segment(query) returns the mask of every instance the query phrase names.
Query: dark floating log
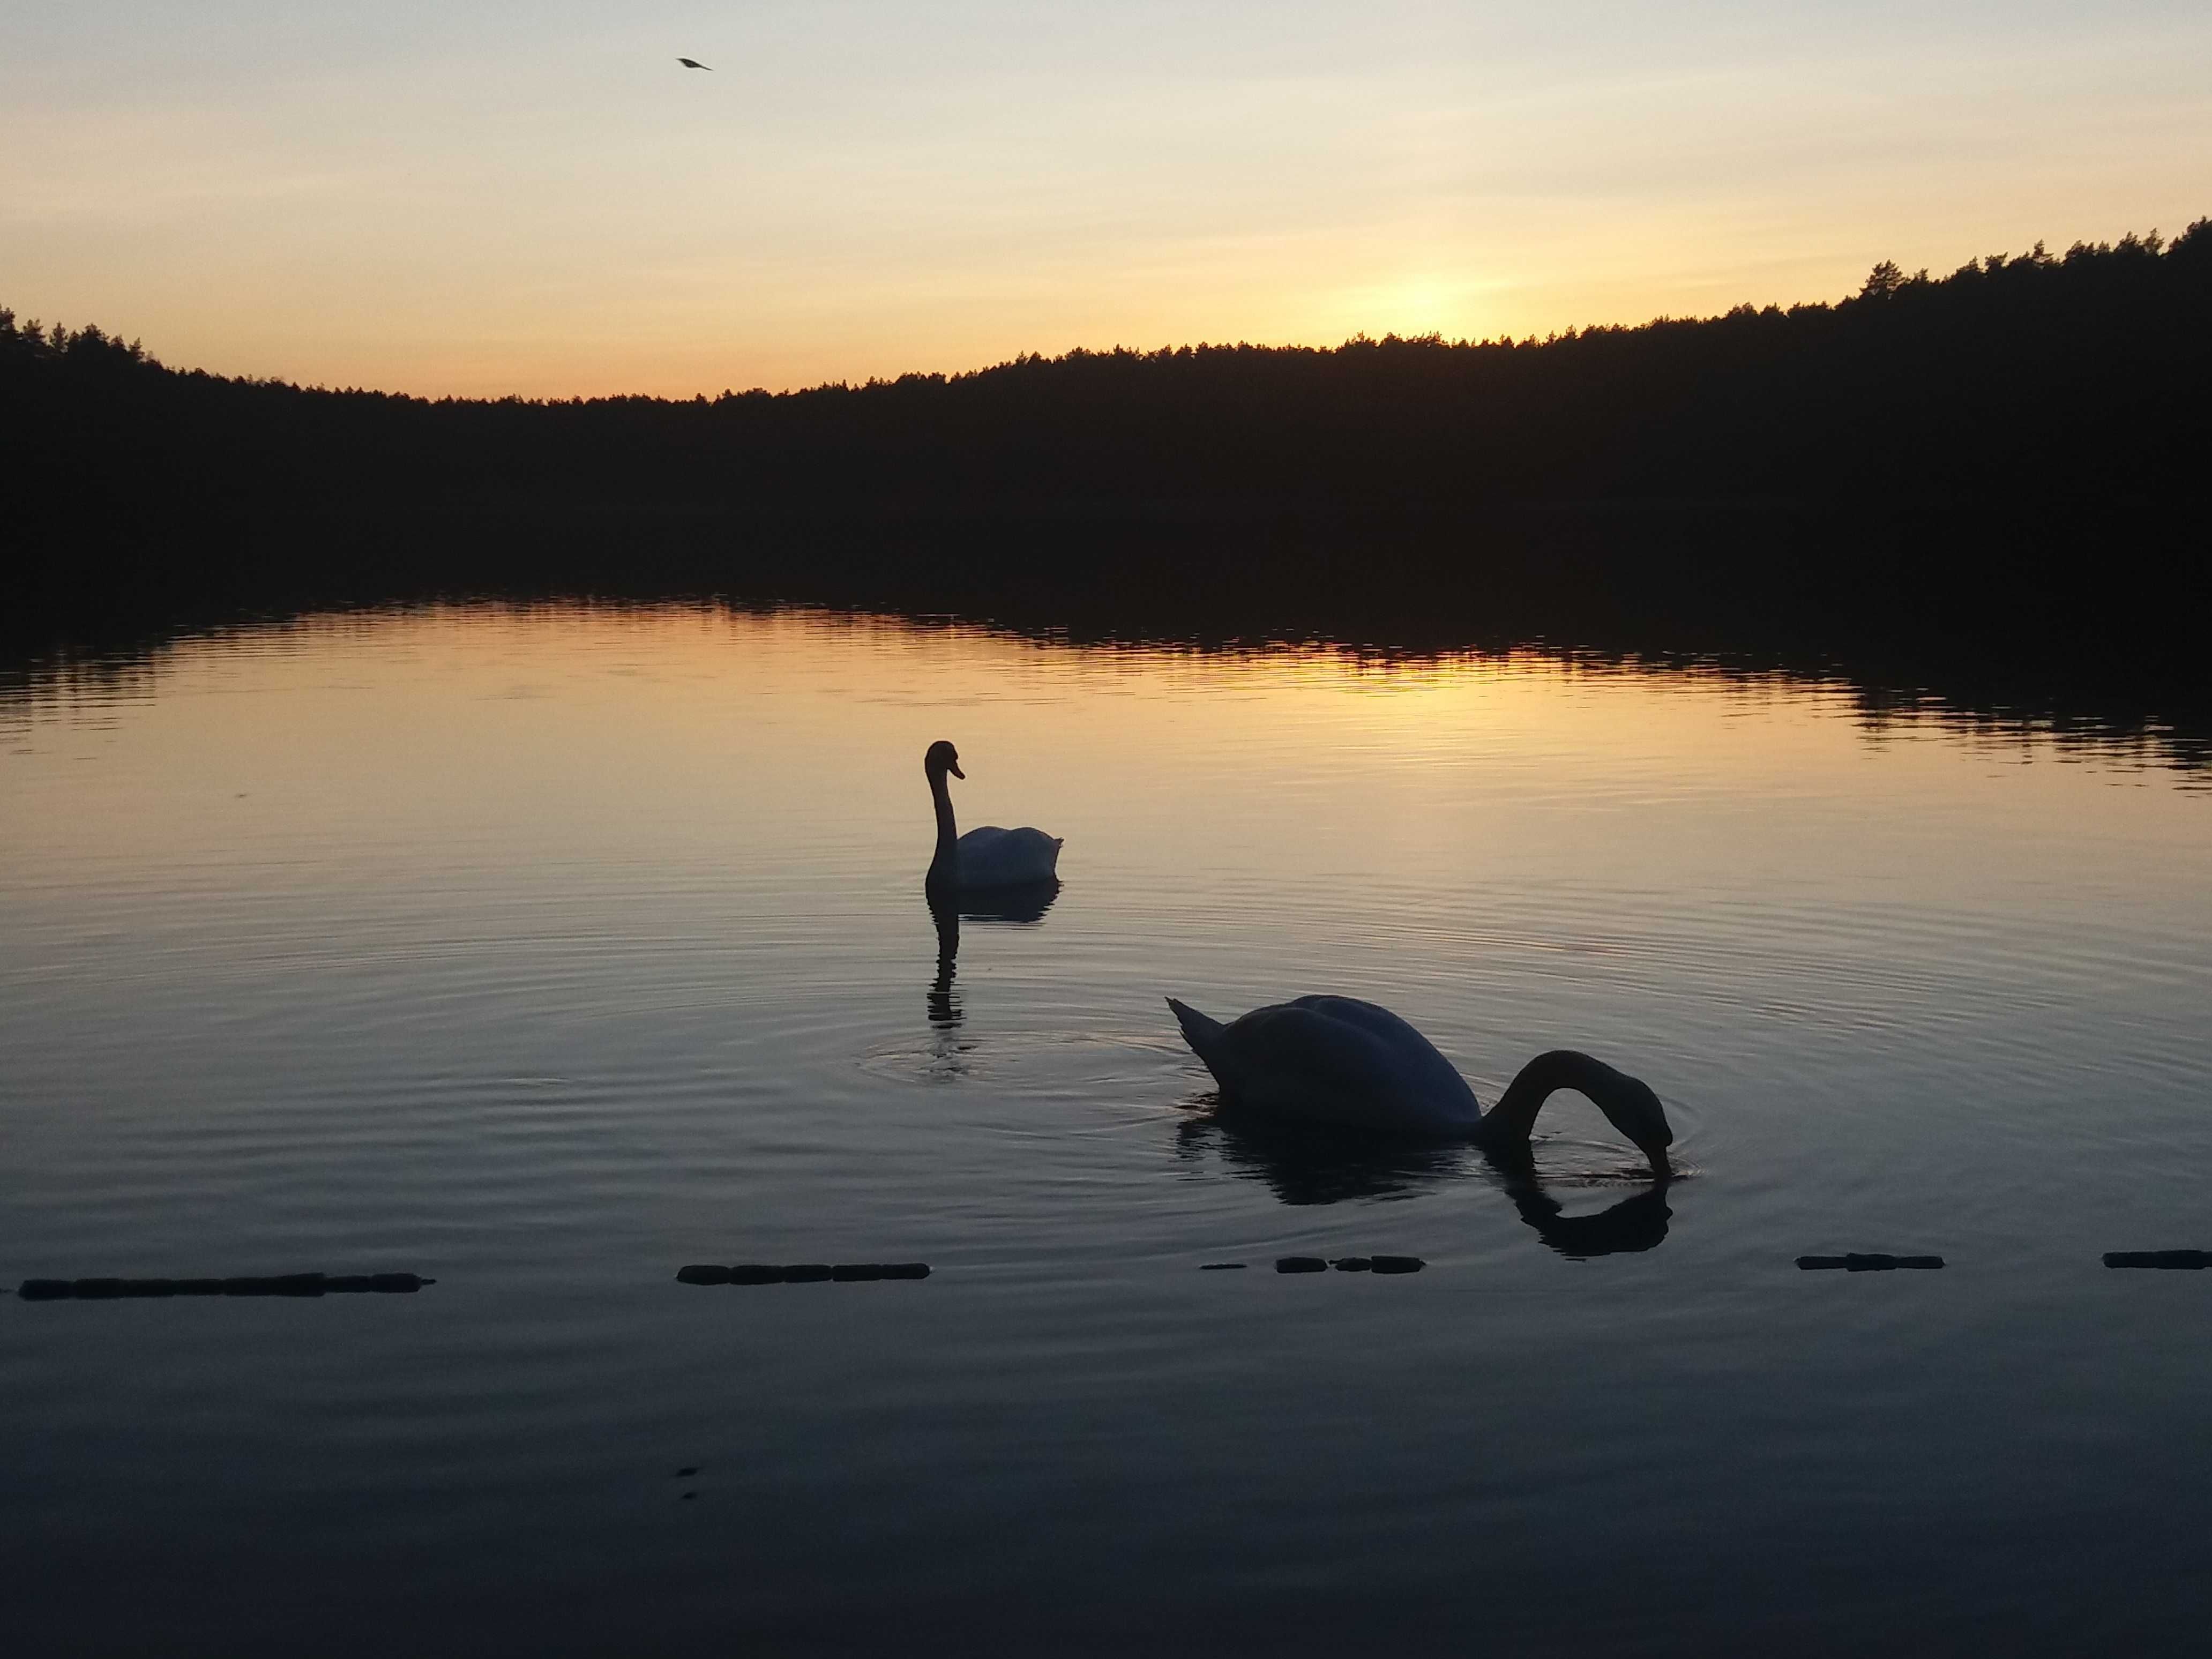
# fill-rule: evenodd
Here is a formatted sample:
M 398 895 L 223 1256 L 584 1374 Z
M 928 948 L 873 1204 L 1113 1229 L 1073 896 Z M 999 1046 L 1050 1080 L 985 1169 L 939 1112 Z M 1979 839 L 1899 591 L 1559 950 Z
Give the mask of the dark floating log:
M 1946 1265 L 1941 1255 L 1896 1255 L 1870 1253 L 1851 1253 L 1840 1255 L 1803 1255 L 1796 1259 L 1800 1270 L 1844 1270 L 1850 1272 L 1887 1271 L 1900 1269 L 1940 1269 Z
M 1377 1255 L 1370 1257 L 1349 1256 L 1332 1261 L 1316 1257 L 1297 1256 L 1279 1258 L 1275 1265 L 1279 1273 L 1305 1273 L 1326 1272 L 1333 1266 L 1339 1271 L 1352 1273 L 1371 1272 L 1379 1274 L 1418 1273 L 1425 1264 L 1421 1258 L 1396 1255 Z
M 1201 1263 L 1200 1271 L 1217 1271 L 1243 1270 L 1246 1267 L 1245 1263 L 1239 1261 Z
M 725 1267 L 713 1264 L 692 1264 L 679 1269 L 676 1276 L 680 1282 L 702 1285 L 744 1285 L 830 1281 L 860 1282 L 886 1279 L 915 1280 L 928 1278 L 931 1269 L 926 1262 L 890 1263 L 794 1264 L 784 1265 L 750 1263 Z
M 90 1278 L 74 1279 L 31 1279 L 22 1282 L 17 1295 L 23 1300 L 159 1298 L 179 1296 L 313 1297 L 341 1293 L 412 1293 L 436 1280 L 406 1273 L 335 1276 L 311 1273 L 273 1276 L 196 1279 Z
M 2111 1268 L 2200 1269 L 2212 1266 L 2212 1252 L 2195 1249 L 2167 1249 L 2164 1250 L 2108 1252 L 2103 1255 L 2103 1264 Z

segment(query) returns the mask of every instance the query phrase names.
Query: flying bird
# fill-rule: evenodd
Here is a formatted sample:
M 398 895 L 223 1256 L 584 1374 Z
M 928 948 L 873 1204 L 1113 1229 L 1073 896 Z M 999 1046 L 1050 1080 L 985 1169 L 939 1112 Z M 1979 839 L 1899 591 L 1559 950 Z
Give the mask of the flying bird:
M 680 57 L 678 60 L 682 65 L 689 69 L 710 70 L 712 67 L 686 57 Z

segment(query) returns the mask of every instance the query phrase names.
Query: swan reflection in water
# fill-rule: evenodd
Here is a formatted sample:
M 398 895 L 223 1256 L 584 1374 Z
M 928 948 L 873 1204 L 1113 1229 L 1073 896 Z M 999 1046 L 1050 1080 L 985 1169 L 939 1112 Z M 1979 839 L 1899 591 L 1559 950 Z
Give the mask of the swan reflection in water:
M 959 942 L 959 916 L 956 905 L 933 897 L 930 906 L 938 940 L 936 970 L 927 997 L 928 1021 L 934 1032 L 945 1033 L 957 1030 L 963 1017 L 954 984 Z
M 1672 1212 L 1667 1201 L 1668 1184 L 1656 1183 L 1594 1213 L 1571 1215 L 1531 1177 L 1510 1181 L 1506 1189 L 1524 1223 L 1535 1229 L 1547 1245 L 1570 1259 L 1581 1260 L 1607 1255 L 1649 1251 L 1666 1238 Z
M 1026 927 L 1040 922 L 1059 896 L 1061 885 L 1056 878 L 1042 882 L 981 890 L 960 891 L 931 888 L 926 892 L 938 942 L 935 971 L 927 998 L 927 1022 L 938 1041 L 937 1059 L 947 1061 L 971 1045 L 956 1042 L 948 1047 L 945 1040 L 954 1038 L 964 1018 L 956 980 L 962 921 Z
M 1667 1182 L 1656 1182 L 1594 1213 L 1573 1214 L 1542 1184 L 1528 1160 L 1483 1151 L 1468 1144 L 1405 1139 L 1333 1126 L 1287 1121 L 1228 1106 L 1210 1091 L 1188 1103 L 1196 1110 L 1176 1127 L 1177 1153 L 1193 1163 L 1212 1151 L 1232 1173 L 1263 1182 L 1285 1205 L 1327 1205 L 1349 1200 L 1406 1197 L 1480 1170 L 1497 1184 L 1547 1246 L 1571 1260 L 1651 1250 L 1666 1239 L 1672 1214 Z

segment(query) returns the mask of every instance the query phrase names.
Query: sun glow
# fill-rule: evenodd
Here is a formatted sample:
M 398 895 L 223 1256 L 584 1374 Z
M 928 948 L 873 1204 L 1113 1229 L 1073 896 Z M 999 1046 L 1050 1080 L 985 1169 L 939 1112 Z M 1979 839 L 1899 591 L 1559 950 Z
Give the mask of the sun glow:
M 1476 285 L 1431 273 L 1410 276 L 1376 289 L 1354 293 L 1350 306 L 1355 314 L 1368 319 L 1362 326 L 1371 335 L 1393 334 L 1409 337 L 1437 334 L 1450 339 L 1480 334 Z

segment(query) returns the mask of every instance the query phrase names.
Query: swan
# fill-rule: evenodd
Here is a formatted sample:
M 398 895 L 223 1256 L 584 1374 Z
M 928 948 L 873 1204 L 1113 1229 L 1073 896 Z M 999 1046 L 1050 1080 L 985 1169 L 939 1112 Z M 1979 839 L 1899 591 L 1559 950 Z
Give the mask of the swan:
M 1484 1113 L 1466 1080 L 1428 1040 L 1403 1019 L 1376 1005 L 1346 996 L 1312 995 L 1254 1010 L 1225 1026 L 1171 997 L 1167 999 L 1188 1043 L 1219 1084 L 1226 1101 L 1273 1115 L 1428 1138 L 1468 1139 L 1493 1155 L 1522 1162 L 1528 1158 L 1531 1127 L 1547 1097 L 1562 1087 L 1583 1092 L 1649 1158 L 1655 1176 L 1663 1180 L 1672 1175 L 1666 1149 L 1674 1137 L 1658 1098 L 1644 1083 L 1577 1050 L 1557 1049 L 1540 1054 L 1522 1068 L 1493 1109 Z
M 946 740 L 933 742 L 925 755 L 925 772 L 933 799 L 937 825 L 935 852 L 927 874 L 926 886 L 933 890 L 1001 888 L 1054 881 L 1057 859 L 1063 841 L 1030 827 L 1009 830 L 987 825 L 957 836 L 946 779 L 947 774 L 964 780 L 955 746 Z

